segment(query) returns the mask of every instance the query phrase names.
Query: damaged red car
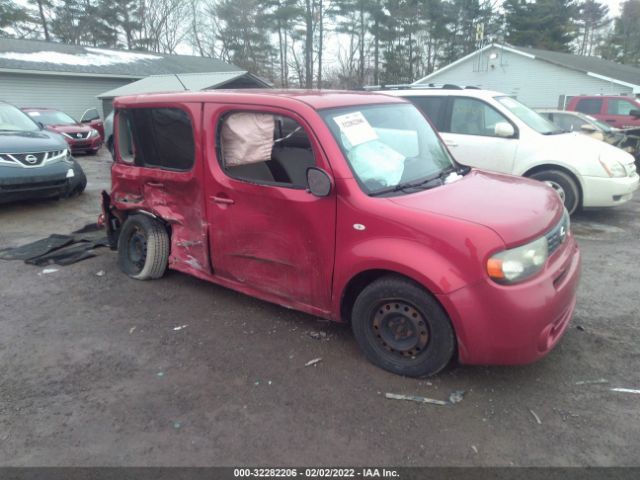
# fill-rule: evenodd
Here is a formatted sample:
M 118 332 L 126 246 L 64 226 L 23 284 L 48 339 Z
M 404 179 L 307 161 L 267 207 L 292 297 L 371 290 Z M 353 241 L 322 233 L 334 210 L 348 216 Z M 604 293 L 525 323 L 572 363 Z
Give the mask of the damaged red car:
M 369 361 L 394 373 L 411 376 L 434 375 L 455 359 L 465 364 L 524 364 L 545 356 L 561 338 L 575 309 L 581 255 L 569 227 L 569 217 L 556 193 L 544 184 L 523 178 L 480 171 L 456 163 L 428 121 L 413 105 L 401 99 L 372 93 L 263 91 L 246 90 L 145 95 L 118 98 L 115 103 L 115 162 L 112 169 L 112 192 L 103 194 L 103 216 L 113 248 L 117 248 L 120 267 L 130 277 L 141 280 L 158 279 L 168 267 L 280 305 L 351 325 L 356 340 Z

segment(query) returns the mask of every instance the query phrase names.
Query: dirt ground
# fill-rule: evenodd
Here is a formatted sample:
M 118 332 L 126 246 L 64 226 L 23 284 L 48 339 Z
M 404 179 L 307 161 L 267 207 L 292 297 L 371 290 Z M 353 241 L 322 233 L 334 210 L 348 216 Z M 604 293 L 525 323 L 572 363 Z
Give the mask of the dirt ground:
M 427 381 L 396 377 L 369 364 L 361 355 L 348 328 L 262 302 L 173 271 L 155 282 L 140 282 L 126 278 L 117 267 L 115 253 L 103 248 L 97 257 L 48 273 L 18 261 L 0 263 L 0 465 L 25 466 L 54 465 L 173 465 L 194 466 L 217 465 L 512 465 L 640 465 L 640 395 L 610 391 L 614 387 L 640 388 L 638 241 L 640 237 L 640 197 L 625 206 L 611 210 L 581 213 L 573 220 L 573 228 L 583 251 L 583 275 L 576 314 L 562 342 L 546 359 L 527 367 L 458 367 Z M 0 248 L 38 239 L 51 233 L 67 233 L 95 220 L 99 209 L 99 193 L 109 182 L 110 159 L 105 151 L 97 157 L 79 157 L 90 179 L 86 193 L 78 199 L 0 206 Z M 461 403 L 445 407 L 385 399 L 384 392 L 412 394 L 444 399 L 454 390 L 467 391 Z M 304 367 L 307 360 L 323 357 L 316 366 Z M 603 378 L 609 383 L 577 384 Z

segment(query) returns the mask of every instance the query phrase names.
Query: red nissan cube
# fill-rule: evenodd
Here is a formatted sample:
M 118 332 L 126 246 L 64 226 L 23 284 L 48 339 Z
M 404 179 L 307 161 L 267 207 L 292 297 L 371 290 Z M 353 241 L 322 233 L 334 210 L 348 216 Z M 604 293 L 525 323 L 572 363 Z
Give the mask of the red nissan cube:
M 411 104 L 399 98 L 370 93 L 254 90 L 144 95 L 118 98 L 115 103 L 115 162 L 112 169 L 112 192 L 103 194 L 103 217 L 113 248 L 118 250 L 120 269 L 136 280 L 158 279 L 169 268 L 281 305 L 351 325 L 356 340 L 369 361 L 394 373 L 410 376 L 435 375 L 455 358 L 466 364 L 523 364 L 542 358 L 560 340 L 575 308 L 581 258 L 562 202 L 554 191 L 540 182 L 472 169 L 456 163 L 424 116 Z

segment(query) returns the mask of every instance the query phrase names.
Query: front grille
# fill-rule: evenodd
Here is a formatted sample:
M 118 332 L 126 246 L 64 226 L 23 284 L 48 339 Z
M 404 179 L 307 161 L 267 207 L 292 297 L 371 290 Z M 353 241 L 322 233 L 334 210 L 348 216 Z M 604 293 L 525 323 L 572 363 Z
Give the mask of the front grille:
M 78 132 L 74 133 L 67 133 L 67 135 L 73 139 L 82 140 L 82 139 L 86 139 L 89 137 L 90 133 L 91 132 Z
M 554 251 L 558 249 L 566 239 L 569 233 L 570 224 L 569 217 L 566 211 L 560 222 L 550 231 L 545 235 L 548 245 L 548 255 L 551 255 Z
M 17 153 L 0 153 L 0 164 L 18 165 L 24 167 L 37 167 L 51 160 L 59 158 L 65 155 L 66 150 L 58 150 L 54 151 L 39 152 Z

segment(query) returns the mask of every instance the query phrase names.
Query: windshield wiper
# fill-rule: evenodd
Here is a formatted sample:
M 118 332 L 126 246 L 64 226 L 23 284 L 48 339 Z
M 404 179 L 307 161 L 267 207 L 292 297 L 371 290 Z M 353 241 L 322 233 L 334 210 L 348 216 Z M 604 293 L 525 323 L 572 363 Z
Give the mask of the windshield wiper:
M 390 193 L 407 190 L 408 189 L 427 189 L 436 187 L 444 184 L 445 177 L 451 173 L 457 172 L 457 169 L 453 165 L 444 169 L 438 173 L 430 176 L 418 182 L 413 182 L 400 183 L 395 186 L 379 190 L 369 193 L 369 196 L 377 196 Z
M 556 130 L 554 130 L 547 132 L 543 133 L 543 135 L 554 135 L 566 133 L 570 133 L 568 131 L 560 129 Z

